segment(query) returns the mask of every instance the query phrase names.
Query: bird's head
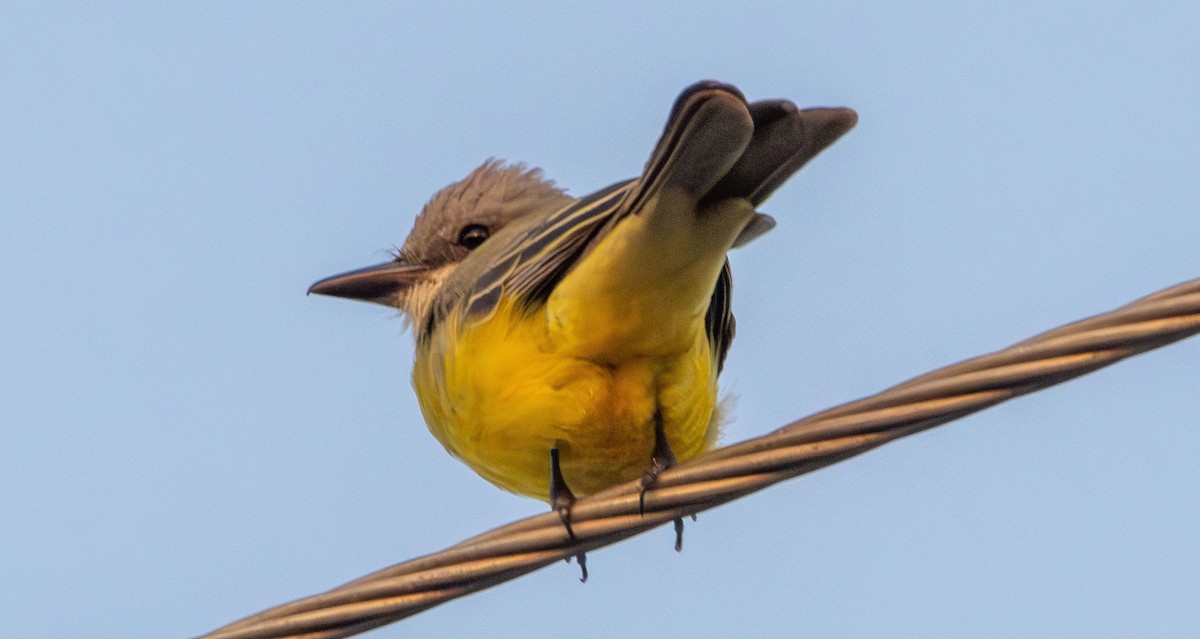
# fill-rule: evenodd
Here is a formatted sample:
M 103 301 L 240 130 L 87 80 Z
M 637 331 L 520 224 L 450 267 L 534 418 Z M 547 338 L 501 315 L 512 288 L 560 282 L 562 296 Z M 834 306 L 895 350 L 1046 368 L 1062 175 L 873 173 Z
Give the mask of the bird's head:
M 391 261 L 325 278 L 313 284 L 307 292 L 376 303 L 401 309 L 410 321 L 417 322 L 428 312 L 431 301 L 446 280 L 467 257 L 504 228 L 532 216 L 546 216 L 570 203 L 572 199 L 550 181 L 543 179 L 540 169 L 530 169 L 521 164 L 509 165 L 494 159 L 486 162 L 463 179 L 444 188 L 434 195 L 419 214 L 409 235 Z

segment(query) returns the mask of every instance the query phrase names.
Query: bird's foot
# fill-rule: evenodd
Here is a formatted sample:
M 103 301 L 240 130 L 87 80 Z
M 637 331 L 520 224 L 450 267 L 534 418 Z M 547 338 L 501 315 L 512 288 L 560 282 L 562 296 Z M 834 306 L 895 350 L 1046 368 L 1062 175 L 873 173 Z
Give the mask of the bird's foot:
M 557 514 L 565 529 L 570 543 L 575 543 L 577 539 L 571 523 L 571 509 L 576 499 L 563 477 L 559 457 L 559 451 L 556 447 L 550 450 L 550 479 L 549 500 L 552 510 Z M 580 552 L 574 556 L 581 570 L 581 582 L 586 582 L 588 577 L 585 553 Z M 570 557 L 564 559 L 569 563 Z
M 656 411 L 655 418 L 655 444 L 650 465 L 645 471 L 640 481 L 639 504 L 639 513 L 644 516 L 645 510 L 645 496 L 648 489 L 654 485 L 660 473 L 678 463 L 676 458 L 665 435 L 662 414 Z M 675 548 L 677 552 L 681 551 L 684 526 L 682 518 L 678 518 L 673 521 L 676 535 Z
M 655 423 L 655 442 L 650 465 L 644 472 L 640 481 L 639 504 L 639 513 L 644 515 L 645 509 L 645 495 L 648 489 L 653 486 L 661 472 L 675 465 L 677 460 L 665 435 L 662 414 L 656 411 L 654 419 Z

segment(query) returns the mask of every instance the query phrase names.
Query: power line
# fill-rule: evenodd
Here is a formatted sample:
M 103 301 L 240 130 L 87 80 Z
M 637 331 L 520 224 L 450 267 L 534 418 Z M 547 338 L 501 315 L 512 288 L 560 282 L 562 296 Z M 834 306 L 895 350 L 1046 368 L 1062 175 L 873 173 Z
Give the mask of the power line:
M 1115 310 L 1057 328 L 1006 348 L 928 373 L 879 393 L 803 418 L 769 434 L 719 449 L 663 472 L 644 497 L 644 513 L 639 511 L 640 482 L 629 482 L 578 500 L 572 508 L 572 526 L 576 539 L 570 540 L 557 514 L 549 513 L 514 522 L 435 553 L 386 568 L 327 592 L 276 607 L 224 627 L 199 639 L 331 639 L 352 636 L 399 620 L 452 599 L 499 584 L 564 559 L 634 536 L 663 524 L 714 507 L 792 477 L 811 472 L 905 436 L 949 422 L 1007 400 L 1073 379 L 1131 356 L 1169 344 L 1200 332 L 1200 282 L 1200 278 L 1161 291 Z

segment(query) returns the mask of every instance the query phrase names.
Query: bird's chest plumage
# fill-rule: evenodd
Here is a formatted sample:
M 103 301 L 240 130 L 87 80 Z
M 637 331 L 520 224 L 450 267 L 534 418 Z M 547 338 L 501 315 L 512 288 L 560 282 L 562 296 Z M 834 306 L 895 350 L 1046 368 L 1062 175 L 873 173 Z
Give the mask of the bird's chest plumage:
M 413 382 L 429 428 L 444 446 L 486 479 L 512 492 L 545 499 L 549 492 L 549 452 L 557 446 L 566 483 L 580 496 L 639 477 L 651 461 L 655 440 L 655 415 L 661 414 L 666 438 L 679 461 L 693 458 L 711 446 L 716 436 L 716 372 L 702 323 L 696 326 L 691 344 L 677 352 L 625 357 L 617 361 L 598 361 L 569 353 L 558 347 L 543 315 L 516 312 L 503 303 L 489 319 L 462 327 L 450 320 L 418 346 Z

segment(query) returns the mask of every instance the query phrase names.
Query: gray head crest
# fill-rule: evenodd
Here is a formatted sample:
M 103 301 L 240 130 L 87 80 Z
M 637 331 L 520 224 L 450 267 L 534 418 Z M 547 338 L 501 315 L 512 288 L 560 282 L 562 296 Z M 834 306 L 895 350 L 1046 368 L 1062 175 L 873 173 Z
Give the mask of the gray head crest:
M 530 214 L 556 210 L 573 200 L 551 181 L 544 178 L 541 170 L 521 164 L 508 165 L 494 158 L 488 160 L 462 180 L 451 184 L 436 193 L 424 207 L 416 219 L 409 235 L 397 256 L 400 260 L 432 267 L 462 261 L 474 246 L 463 245 L 463 233 L 470 227 L 480 227 L 485 236 L 493 235 L 506 225 Z

